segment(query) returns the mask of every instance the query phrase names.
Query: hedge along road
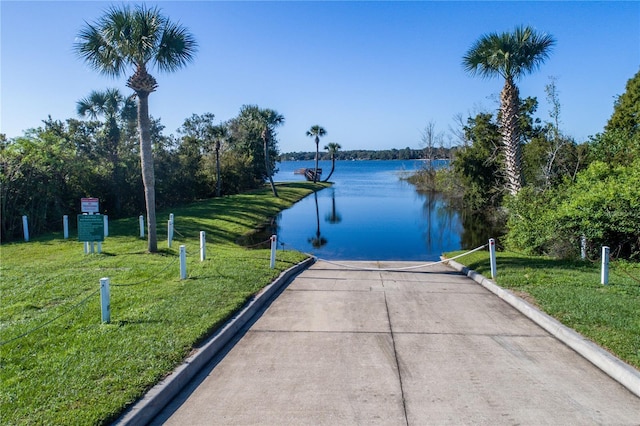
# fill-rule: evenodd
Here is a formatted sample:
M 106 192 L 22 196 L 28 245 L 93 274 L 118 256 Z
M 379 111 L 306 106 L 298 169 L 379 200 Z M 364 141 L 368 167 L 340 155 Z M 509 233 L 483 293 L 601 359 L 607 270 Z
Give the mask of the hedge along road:
M 491 292 L 447 266 L 397 272 L 359 270 L 320 261 L 299 275 L 249 328 L 229 347 L 214 359 L 154 420 L 152 424 L 398 424 L 638 424 L 640 420 L 640 399 Z M 397 268 L 416 264 L 392 262 L 342 262 L 351 266 Z

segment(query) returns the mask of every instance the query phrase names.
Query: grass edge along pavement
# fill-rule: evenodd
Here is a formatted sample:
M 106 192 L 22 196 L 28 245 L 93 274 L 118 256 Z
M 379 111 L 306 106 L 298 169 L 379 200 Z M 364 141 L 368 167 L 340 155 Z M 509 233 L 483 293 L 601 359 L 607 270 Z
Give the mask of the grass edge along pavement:
M 610 285 L 600 285 L 600 264 L 584 261 L 561 260 L 537 256 L 530 256 L 507 251 L 497 252 L 497 277 L 491 281 L 483 277 L 491 275 L 490 271 L 489 252 L 479 251 L 462 258 L 460 267 L 471 277 L 477 274 L 478 280 L 496 284 L 497 288 L 517 297 L 573 331 L 586 340 L 592 342 L 635 370 L 632 374 L 640 375 L 640 301 L 640 264 L 620 261 L 610 263 Z M 443 259 L 449 258 L 463 252 L 446 253 Z M 634 393 L 640 393 L 640 389 L 635 389 Z
M 241 237 L 268 223 L 278 212 L 328 184 L 296 183 L 278 184 L 280 198 L 273 198 L 268 187 L 257 191 L 204 201 L 158 213 L 158 219 L 174 212 L 176 236 L 172 247 L 151 255 L 146 252 L 146 240 L 138 238 L 137 217 L 111 222 L 101 255 L 84 255 L 82 245 L 71 235 L 69 241 L 56 234 L 33 238 L 28 242 L 1 245 L 0 284 L 0 341 L 5 342 L 0 348 L 0 416 L 3 424 L 106 424 L 118 418 L 124 410 L 180 365 L 196 346 L 217 330 L 252 298 L 282 273 L 306 258 L 302 253 L 278 250 L 275 270 L 269 268 L 270 251 L 266 249 L 249 250 L 236 244 Z M 111 277 L 111 324 L 100 324 L 99 278 Z M 187 247 L 188 279 L 180 281 L 176 247 L 183 244 Z M 207 233 L 207 260 L 199 262 L 199 230 Z M 167 245 L 161 239 L 163 229 L 159 226 L 159 247 Z M 13 338 L 34 329 L 23 337 Z

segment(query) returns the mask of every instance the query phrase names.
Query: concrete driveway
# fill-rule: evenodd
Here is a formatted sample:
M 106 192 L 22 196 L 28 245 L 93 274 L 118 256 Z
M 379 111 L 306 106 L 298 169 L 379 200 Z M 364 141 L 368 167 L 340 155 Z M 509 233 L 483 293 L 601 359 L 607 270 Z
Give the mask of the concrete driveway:
M 319 261 L 295 279 L 251 326 L 222 354 L 216 357 L 207 367 L 155 420 L 153 424 L 186 425 L 588 425 L 593 424 L 640 425 L 640 399 L 495 295 L 447 266 L 400 272 L 365 271 Z M 410 266 L 405 262 L 343 262 L 353 266 L 381 268 Z

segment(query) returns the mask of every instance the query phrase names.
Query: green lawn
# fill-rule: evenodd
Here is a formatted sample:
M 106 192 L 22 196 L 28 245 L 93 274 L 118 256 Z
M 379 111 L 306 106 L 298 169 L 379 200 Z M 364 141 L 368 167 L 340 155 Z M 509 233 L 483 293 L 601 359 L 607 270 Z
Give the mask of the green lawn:
M 102 254 L 84 255 L 82 244 L 73 238 L 64 241 L 61 234 L 44 236 L 31 242 L 0 245 L 0 345 L 0 417 L 2 424 L 104 424 L 114 420 L 127 405 L 135 401 L 183 360 L 194 346 L 222 324 L 253 295 L 283 272 L 306 257 L 298 252 L 278 251 L 275 270 L 269 269 L 270 249 L 249 250 L 235 243 L 310 192 L 327 185 L 300 182 L 278 185 L 279 199 L 274 198 L 268 188 L 250 193 L 209 200 L 174 209 L 176 234 L 172 249 L 166 248 L 166 222 L 170 211 L 158 212 L 160 254 L 146 254 L 146 240 L 140 238 L 137 218 L 111 222 Z M 103 277 L 111 278 L 111 324 L 101 324 L 99 281 Z M 188 280 L 179 280 L 178 245 L 186 245 Z M 199 233 L 202 229 L 207 235 L 207 260 L 199 261 Z
M 609 285 L 600 285 L 600 264 L 591 262 L 556 260 L 548 258 L 528 256 L 510 252 L 497 252 L 497 284 L 512 291 L 532 303 L 567 326 L 577 331 L 631 365 L 640 368 L 640 263 L 612 262 L 610 266 Z M 485 276 L 491 277 L 488 251 L 480 251 L 458 259 L 459 262 Z M 446 254 L 451 257 L 462 252 Z

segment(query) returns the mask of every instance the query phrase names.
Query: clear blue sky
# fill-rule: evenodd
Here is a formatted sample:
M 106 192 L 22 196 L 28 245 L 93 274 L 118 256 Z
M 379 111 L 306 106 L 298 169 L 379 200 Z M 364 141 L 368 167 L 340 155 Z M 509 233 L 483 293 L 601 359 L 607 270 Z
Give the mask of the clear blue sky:
M 328 133 L 321 143 L 338 142 L 345 149 L 378 149 L 419 147 L 421 130 L 431 121 L 443 133 L 455 124 L 454 115 L 468 116 L 481 111 L 495 111 L 503 81 L 498 78 L 487 80 L 465 74 L 460 60 L 474 41 L 487 32 L 511 31 L 516 25 L 530 25 L 554 36 L 558 42 L 549 60 L 536 72 L 519 81 L 521 96 L 536 96 L 540 102 L 538 116 L 547 121 L 549 110 L 543 89 L 553 75 L 560 93 L 562 130 L 580 142 L 602 130 L 612 112 L 615 97 L 624 92 L 626 83 L 640 68 L 640 2 L 481 2 L 414 1 L 410 2 L 268 2 L 162 1 L 146 3 L 160 6 L 166 15 L 190 29 L 200 46 L 194 63 L 172 75 L 154 72 L 160 88 L 150 96 L 150 112 L 166 126 L 165 133 L 173 133 L 193 113 L 213 112 L 220 121 L 235 117 L 243 103 L 275 109 L 285 117 L 285 125 L 278 130 L 281 152 L 314 150 L 313 141 L 304 134 L 314 123 L 324 126 Z M 72 49 L 76 35 L 85 22 L 94 22 L 111 3 L 86 1 L 0 1 L 1 38 L 0 132 L 16 138 L 26 129 L 36 127 L 49 115 L 61 121 L 75 116 L 75 103 L 92 91 L 115 87 L 128 94 L 124 78 L 116 80 L 97 74 L 75 56 Z

